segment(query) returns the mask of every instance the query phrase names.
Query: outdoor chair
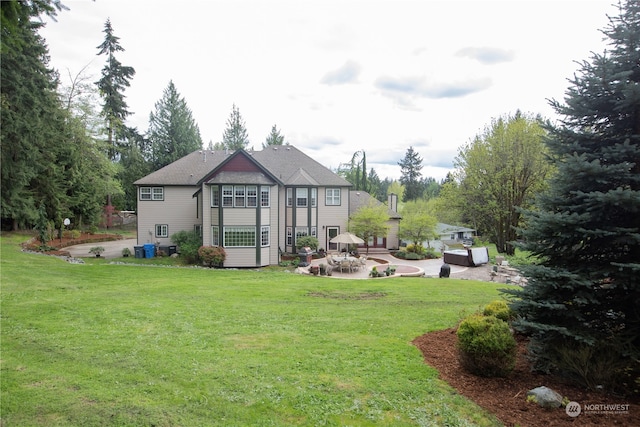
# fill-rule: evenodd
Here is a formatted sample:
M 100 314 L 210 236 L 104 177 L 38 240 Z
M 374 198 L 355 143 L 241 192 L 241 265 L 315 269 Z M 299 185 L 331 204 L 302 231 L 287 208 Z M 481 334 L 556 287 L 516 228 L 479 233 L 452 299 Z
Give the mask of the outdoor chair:
M 351 263 L 349 260 L 345 260 L 340 262 L 340 270 L 342 273 L 344 268 L 345 269 L 346 268 L 350 273 L 351 271 Z

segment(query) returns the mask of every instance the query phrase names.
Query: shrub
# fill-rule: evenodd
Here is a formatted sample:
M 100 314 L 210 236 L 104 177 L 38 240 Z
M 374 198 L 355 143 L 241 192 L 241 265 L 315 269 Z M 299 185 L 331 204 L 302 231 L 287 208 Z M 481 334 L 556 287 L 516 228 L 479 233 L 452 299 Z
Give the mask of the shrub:
M 501 300 L 495 300 L 486 305 L 483 311 L 483 315 L 488 316 L 494 316 L 501 320 L 508 322 L 514 318 L 514 314 L 509 307 L 505 301 Z
M 226 259 L 226 253 L 223 247 L 219 246 L 201 246 L 198 250 L 198 254 L 200 258 L 204 263 L 210 267 L 216 266 L 217 267 L 221 267 Z
M 319 243 L 317 238 L 312 236 L 304 236 L 296 238 L 296 245 L 298 249 L 305 247 L 309 247 L 314 251 L 316 251 Z
M 199 259 L 198 250 L 202 244 L 202 238 L 196 231 L 183 231 L 185 230 L 174 233 L 171 237 L 172 242 L 178 246 L 179 253 L 186 263 L 193 264 L 199 263 Z
M 637 361 L 627 356 L 622 356 L 628 344 L 611 339 L 606 341 L 598 342 L 592 345 L 566 337 L 552 341 L 551 351 L 541 348 L 535 338 L 530 341 L 529 346 L 530 355 L 533 356 L 534 366 L 537 370 L 559 374 L 573 383 L 591 390 L 603 389 L 610 392 L 630 395 L 639 393 L 640 379 L 640 368 Z
M 517 344 L 507 323 L 493 316 L 484 316 L 480 314 L 475 314 L 468 317 L 461 322 L 457 331 L 459 353 L 462 366 L 468 371 L 477 375 L 490 377 L 495 376 L 506 376 L 514 369 L 516 360 Z

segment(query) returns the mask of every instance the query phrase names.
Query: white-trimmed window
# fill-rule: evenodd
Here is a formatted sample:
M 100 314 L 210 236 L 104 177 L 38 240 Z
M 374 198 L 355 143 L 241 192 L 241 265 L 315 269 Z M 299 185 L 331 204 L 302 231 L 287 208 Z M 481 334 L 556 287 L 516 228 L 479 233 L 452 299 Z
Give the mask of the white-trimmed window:
M 220 237 L 219 226 L 212 226 L 211 229 L 211 236 L 212 234 L 211 242 L 212 246 L 219 246 L 220 244 Z
M 220 190 L 218 186 L 217 185 L 213 185 L 212 187 L 211 185 L 211 207 L 218 207 L 220 202 Z
M 264 207 L 270 207 L 270 187 L 266 186 L 262 186 L 261 189 L 261 206 Z
M 228 227 L 224 227 L 224 247 L 255 247 L 256 243 L 256 226 L 230 226 Z
M 317 237 L 317 227 L 313 226 L 315 227 L 311 227 L 311 236 L 316 237 Z
M 243 186 L 235 186 L 234 189 L 234 206 L 237 207 L 244 207 L 245 205 L 245 187 Z
M 156 224 L 155 227 L 155 237 L 165 238 L 168 237 L 168 225 L 166 224 Z
M 222 189 L 222 206 L 225 207 L 233 207 L 233 186 L 223 186 Z
M 299 207 L 304 207 L 308 206 L 308 188 L 296 188 L 296 206 Z
M 262 226 L 261 229 L 261 245 L 262 247 L 266 247 L 270 245 L 270 227 L 268 226 Z
M 293 189 L 291 188 L 287 188 L 286 191 L 286 206 L 289 207 L 293 206 Z
M 194 231 L 198 236 L 202 237 L 202 225 L 198 224 L 195 224 L 194 227 Z
M 147 200 L 160 201 L 164 200 L 164 187 L 140 187 L 139 196 L 140 200 Z
M 257 186 L 247 186 L 246 189 L 246 206 L 249 207 L 257 207 Z
M 341 203 L 341 193 L 339 188 L 327 188 L 326 191 L 326 199 L 325 204 L 328 205 L 335 206 L 339 206 Z
M 295 232 L 296 244 L 297 246 L 297 242 L 300 237 L 308 236 L 309 235 L 309 231 L 308 227 L 295 227 Z
M 293 244 L 292 239 L 293 241 L 293 234 L 292 227 L 287 227 L 286 230 L 286 236 L 287 246 L 291 246 Z
M 317 205 L 317 188 L 311 188 L 311 205 L 312 207 L 316 207 Z

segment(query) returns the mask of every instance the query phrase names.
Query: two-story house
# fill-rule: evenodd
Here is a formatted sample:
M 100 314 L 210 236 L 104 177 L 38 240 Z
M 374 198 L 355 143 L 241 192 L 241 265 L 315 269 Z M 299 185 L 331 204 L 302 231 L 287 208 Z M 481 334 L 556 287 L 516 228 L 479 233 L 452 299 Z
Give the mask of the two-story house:
M 196 151 L 136 181 L 138 192 L 138 244 L 151 243 L 170 246 L 172 233 L 183 230 L 196 230 L 202 235 L 202 245 L 218 245 L 224 247 L 227 255 L 225 267 L 254 267 L 278 264 L 281 252 L 296 252 L 296 239 L 310 234 L 318 239 L 320 248 L 328 248 L 330 238 L 347 230 L 349 214 L 349 192 L 351 184 L 293 146 L 268 146 L 261 151 Z

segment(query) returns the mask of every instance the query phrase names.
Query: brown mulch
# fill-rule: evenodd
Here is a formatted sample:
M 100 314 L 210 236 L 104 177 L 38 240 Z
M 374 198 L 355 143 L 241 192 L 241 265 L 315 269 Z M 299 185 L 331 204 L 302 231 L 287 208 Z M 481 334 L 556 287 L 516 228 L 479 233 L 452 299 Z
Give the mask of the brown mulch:
M 411 342 L 421 350 L 426 363 L 438 370 L 440 377 L 460 393 L 494 415 L 507 426 L 599 426 L 640 426 L 640 401 L 636 398 L 626 398 L 588 391 L 563 383 L 559 378 L 532 372 L 526 356 L 526 340 L 521 338 L 518 343 L 518 355 L 516 367 L 508 378 L 485 378 L 468 373 L 461 367 L 456 349 L 457 340 L 455 328 L 424 334 Z M 570 400 L 581 405 L 582 413 L 574 418 L 567 415 L 563 407 L 556 409 L 543 409 L 536 404 L 527 401 L 527 391 L 540 386 L 546 386 L 556 391 Z M 628 413 L 595 414 L 595 410 L 585 414 L 585 406 L 594 404 L 629 404 Z
M 31 238 L 30 240 L 22 244 L 23 249 L 25 250 L 44 253 L 48 255 L 63 256 L 70 256 L 69 252 L 64 250 L 63 248 L 75 245 L 89 243 L 94 243 L 119 240 L 123 239 L 123 236 L 118 234 L 101 234 L 81 233 L 78 237 L 72 238 L 69 236 L 64 236 L 61 238 L 57 238 L 48 242 L 47 246 L 52 249 L 46 251 L 42 251 L 41 246 L 41 242 L 38 237 Z

